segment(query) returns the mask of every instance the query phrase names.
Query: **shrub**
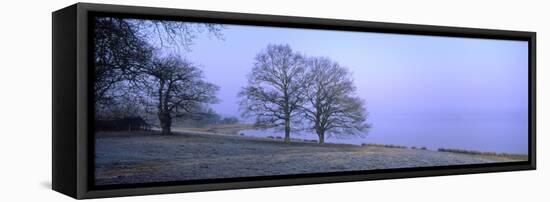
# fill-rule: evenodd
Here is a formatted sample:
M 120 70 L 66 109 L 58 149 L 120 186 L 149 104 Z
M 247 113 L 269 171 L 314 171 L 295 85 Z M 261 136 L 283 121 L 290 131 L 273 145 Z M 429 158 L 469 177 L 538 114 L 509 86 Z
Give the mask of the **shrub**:
M 361 146 L 374 147 L 378 147 L 393 148 L 406 149 L 409 147 L 400 145 L 386 144 L 378 144 L 368 143 L 364 143 L 362 144 L 361 145 Z

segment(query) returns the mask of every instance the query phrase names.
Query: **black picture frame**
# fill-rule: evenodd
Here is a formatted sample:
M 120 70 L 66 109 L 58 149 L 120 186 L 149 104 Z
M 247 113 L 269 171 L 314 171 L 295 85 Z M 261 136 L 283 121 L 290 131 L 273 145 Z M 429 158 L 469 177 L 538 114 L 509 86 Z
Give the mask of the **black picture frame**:
M 536 32 L 530 32 L 420 25 L 327 19 L 205 11 L 82 3 L 78 3 L 52 13 L 52 86 L 53 90 L 52 97 L 52 189 L 77 199 L 122 196 L 203 191 L 325 183 L 434 176 L 527 170 L 536 170 Z M 94 155 L 93 122 L 93 108 L 89 99 L 93 97 L 92 88 L 93 72 L 91 68 L 90 52 L 91 37 L 90 29 L 92 16 L 104 14 L 148 19 L 152 18 L 249 25 L 357 31 L 422 35 L 516 40 L 527 41 L 529 45 L 529 71 L 528 142 L 528 161 L 517 162 L 414 168 L 408 168 L 316 174 L 305 174 L 282 176 L 273 176 L 178 182 L 156 183 L 139 185 L 98 187 L 93 184 Z

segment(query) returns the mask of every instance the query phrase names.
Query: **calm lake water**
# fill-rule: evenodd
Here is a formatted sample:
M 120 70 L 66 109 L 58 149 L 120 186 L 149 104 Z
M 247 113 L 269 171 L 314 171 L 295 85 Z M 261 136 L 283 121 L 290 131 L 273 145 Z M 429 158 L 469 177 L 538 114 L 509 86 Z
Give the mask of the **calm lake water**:
M 510 153 L 527 154 L 528 144 L 528 123 L 527 116 L 523 114 L 497 114 L 488 116 L 489 115 L 464 116 L 453 115 L 441 116 L 431 116 L 427 117 L 406 115 L 394 116 L 371 116 L 369 121 L 373 126 L 368 133 L 361 137 L 357 136 L 330 136 L 325 142 L 356 144 L 369 143 L 402 145 L 409 146 L 424 147 L 435 150 L 438 148 L 449 148 L 493 152 L 503 152 Z M 272 136 L 277 136 L 284 137 L 284 132 L 280 130 L 271 129 L 267 130 L 245 130 L 241 131 L 244 135 L 261 137 Z M 316 140 L 317 136 L 311 132 L 301 131 L 295 131 L 291 133 L 291 138 L 295 138 L 312 140 Z

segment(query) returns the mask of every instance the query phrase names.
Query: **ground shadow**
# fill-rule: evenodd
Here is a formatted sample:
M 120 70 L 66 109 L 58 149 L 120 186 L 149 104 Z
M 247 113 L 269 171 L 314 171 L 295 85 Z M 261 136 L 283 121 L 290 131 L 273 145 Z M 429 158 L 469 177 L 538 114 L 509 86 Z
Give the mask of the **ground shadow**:
M 45 188 L 50 189 L 52 188 L 52 185 L 50 181 L 42 181 L 40 184 L 41 186 Z

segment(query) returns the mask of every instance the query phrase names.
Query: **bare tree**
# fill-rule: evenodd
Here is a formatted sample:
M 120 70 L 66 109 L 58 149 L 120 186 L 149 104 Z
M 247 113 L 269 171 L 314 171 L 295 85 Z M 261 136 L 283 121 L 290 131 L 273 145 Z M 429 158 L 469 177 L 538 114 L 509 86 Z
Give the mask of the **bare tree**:
M 213 84 L 204 81 L 202 71 L 187 61 L 179 57 L 170 55 L 165 57 L 154 59 L 151 66 L 146 70 L 146 74 L 141 83 L 144 84 L 144 88 L 150 93 L 150 96 L 154 98 L 153 102 L 157 107 L 157 112 L 163 134 L 171 134 L 171 127 L 173 118 L 199 116 L 204 114 L 204 105 L 217 102 L 218 100 L 215 95 L 219 88 Z
M 97 17 L 94 24 L 95 64 L 94 100 L 96 104 L 109 105 L 111 101 L 117 97 L 116 92 L 112 90 L 121 82 L 130 81 L 140 73 L 142 68 L 149 65 L 153 55 L 153 49 L 157 49 L 161 48 L 166 49 L 183 47 L 187 50 L 189 50 L 197 34 L 205 31 L 220 39 L 222 38 L 221 31 L 224 25 L 207 23 L 191 23 L 174 21 L 158 20 L 150 20 L 109 17 Z
M 324 144 L 326 133 L 347 135 L 362 134 L 371 126 L 365 122 L 367 118 L 367 113 L 364 106 L 364 102 L 355 94 L 356 88 L 347 69 L 334 62 L 327 58 L 318 57 L 308 59 L 305 87 L 305 95 L 306 101 L 301 109 L 305 119 L 313 124 L 311 129 L 315 131 L 319 138 L 319 144 Z
M 247 86 L 243 88 L 239 94 L 241 100 L 240 104 L 244 116 L 251 116 L 256 118 L 257 124 L 266 125 L 276 127 L 284 127 L 285 135 L 284 141 L 289 144 L 290 138 L 291 124 L 302 101 L 303 88 L 302 88 L 304 69 L 304 60 L 302 55 L 293 51 L 289 45 L 268 45 L 266 50 L 258 54 L 255 58 L 255 63 L 251 73 L 248 76 L 248 82 Z
M 211 36 L 223 40 L 223 36 L 221 31 L 225 28 L 222 24 L 206 23 L 194 23 L 177 21 L 159 20 L 128 20 L 132 23 L 140 30 L 139 35 L 143 38 L 147 38 L 150 43 L 157 48 L 170 49 L 175 50 L 179 52 L 182 48 L 186 51 L 190 51 L 190 47 L 199 33 L 207 32 Z
M 116 18 L 95 18 L 94 41 L 95 48 L 94 55 L 95 63 L 94 100 L 96 104 L 110 105 L 112 100 L 122 95 L 118 94 L 124 91 L 112 91 L 122 82 L 130 80 L 134 76 L 133 72 L 147 64 L 150 60 L 152 56 L 152 48 L 142 39 L 134 35 L 136 31 L 131 24 L 124 20 Z

